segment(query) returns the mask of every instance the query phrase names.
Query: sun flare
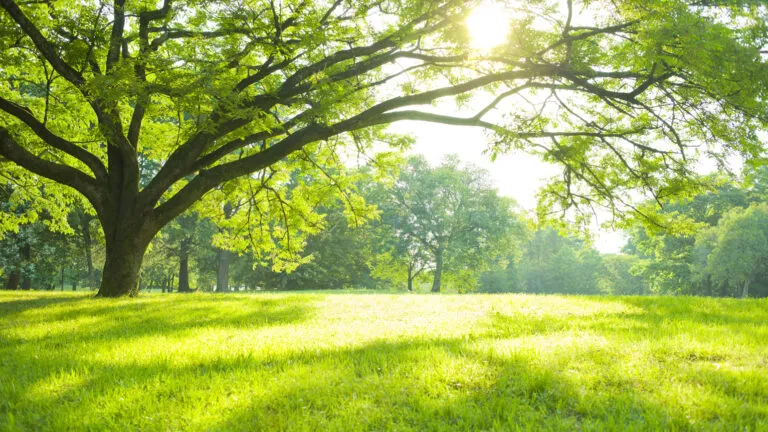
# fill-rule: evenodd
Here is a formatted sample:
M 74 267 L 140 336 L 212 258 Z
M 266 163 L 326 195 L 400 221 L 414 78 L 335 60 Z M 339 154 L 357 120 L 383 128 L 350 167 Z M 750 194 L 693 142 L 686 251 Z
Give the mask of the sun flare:
M 485 2 L 474 9 L 467 19 L 466 23 L 469 33 L 472 47 L 478 50 L 489 50 L 502 44 L 506 41 L 508 35 L 509 29 L 508 13 L 501 4 L 493 2 Z

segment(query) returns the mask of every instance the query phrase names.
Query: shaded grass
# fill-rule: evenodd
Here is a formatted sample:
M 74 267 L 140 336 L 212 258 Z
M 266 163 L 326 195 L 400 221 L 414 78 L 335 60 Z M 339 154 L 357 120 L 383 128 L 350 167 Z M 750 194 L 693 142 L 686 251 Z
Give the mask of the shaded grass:
M 0 430 L 601 430 L 768 430 L 768 301 L 688 298 L 614 298 L 502 295 L 270 294 L 248 295 L 153 295 L 131 300 L 94 299 L 78 294 L 0 292 Z

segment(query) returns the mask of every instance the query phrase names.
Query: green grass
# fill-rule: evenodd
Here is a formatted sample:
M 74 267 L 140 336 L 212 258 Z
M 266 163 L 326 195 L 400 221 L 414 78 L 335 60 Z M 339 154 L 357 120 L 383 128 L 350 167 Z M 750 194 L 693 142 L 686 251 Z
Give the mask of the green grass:
M 81 294 L 0 292 L 0 430 L 246 430 L 735 430 L 768 430 L 768 301 L 685 298 L 610 298 L 509 295 L 271 294 L 249 295 L 150 295 L 135 299 L 94 299 Z

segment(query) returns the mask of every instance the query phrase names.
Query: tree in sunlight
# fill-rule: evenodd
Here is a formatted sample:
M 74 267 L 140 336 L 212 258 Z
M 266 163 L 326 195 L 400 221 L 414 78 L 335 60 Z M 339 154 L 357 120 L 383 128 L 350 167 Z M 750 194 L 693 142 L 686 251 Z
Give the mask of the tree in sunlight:
M 144 252 L 159 229 L 194 205 L 202 214 L 228 200 L 247 202 L 247 208 L 225 224 L 250 223 L 250 247 L 289 269 L 301 263 L 300 251 L 308 235 L 323 228 L 323 219 L 315 210 L 339 198 L 359 218 L 372 214 L 343 172 L 349 150 L 368 152 L 379 141 L 401 146 L 408 141 L 387 134 L 386 125 L 404 120 L 483 127 L 493 135 L 492 154 L 521 149 L 563 166 L 562 176 L 546 187 L 542 210 L 580 208 L 594 203 L 618 211 L 630 209 L 629 191 L 641 190 L 658 198 L 694 192 L 697 158 L 710 157 L 720 161 L 733 152 L 753 157 L 764 151 L 756 133 L 765 120 L 768 80 L 765 56 L 767 11 L 759 2 L 708 2 L 679 0 L 499 1 L 508 13 L 503 44 L 479 48 L 466 24 L 468 15 L 485 0 L 323 0 L 179 1 L 148 2 L 135 0 L 30 2 L 0 0 L 0 165 L 10 182 L 45 184 L 45 193 L 78 194 L 100 221 L 106 243 L 106 256 L 99 296 L 135 295 Z M 419 108 L 443 100 L 454 100 L 473 112 L 458 117 Z M 147 183 L 140 181 L 149 160 L 157 167 Z

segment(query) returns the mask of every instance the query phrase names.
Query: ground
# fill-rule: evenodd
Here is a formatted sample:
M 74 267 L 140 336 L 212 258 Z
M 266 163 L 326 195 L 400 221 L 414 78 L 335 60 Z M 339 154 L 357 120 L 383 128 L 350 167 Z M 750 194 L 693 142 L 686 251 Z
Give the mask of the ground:
M 94 299 L 88 294 L 0 292 L 0 430 L 216 430 L 710 430 L 768 430 L 768 300 L 504 295 L 426 295 L 353 293 L 148 295 L 135 299 Z

